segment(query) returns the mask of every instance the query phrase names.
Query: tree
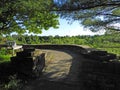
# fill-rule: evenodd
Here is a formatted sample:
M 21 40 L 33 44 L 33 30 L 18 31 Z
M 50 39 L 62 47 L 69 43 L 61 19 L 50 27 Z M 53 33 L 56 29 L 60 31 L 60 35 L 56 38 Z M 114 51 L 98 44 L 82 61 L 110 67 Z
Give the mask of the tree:
M 59 9 L 55 10 L 61 15 L 61 17 L 68 19 L 69 21 L 72 20 L 72 22 L 76 20 L 79 20 L 80 22 L 81 23 L 86 27 L 94 31 L 97 31 L 103 29 L 109 30 L 113 30 L 120 31 L 120 0 L 53 0 L 55 1 L 55 5 L 53 5 Z M 117 24 L 119 25 L 116 25 Z
M 12 32 L 22 33 L 26 32 L 27 29 L 30 32 L 37 33 L 41 33 L 42 31 L 42 29 L 48 30 L 50 27 L 57 28 L 59 23 L 57 18 L 59 18 L 57 17 L 59 16 L 54 13 L 50 11 L 51 6 L 53 2 L 52 0 L 47 0 L 49 1 L 43 0 L 0 0 L 0 33 L 3 33 L 8 34 Z
M 118 27 L 120 23 L 120 0 L 47 0 L 49 1 L 43 0 L 0 0 L 0 34 L 2 33 L 6 33 L 8 34 L 12 32 L 23 33 L 27 30 L 30 32 L 37 33 L 41 33 L 43 28 L 44 29 L 47 30 L 51 27 L 57 28 L 59 23 L 58 22 L 58 15 L 61 15 L 62 18 L 65 18 L 72 21 L 79 20 L 85 27 L 89 27 L 91 30 L 95 31 L 103 29 L 116 30 L 120 30 L 120 27 Z M 115 24 L 118 24 L 116 27 Z

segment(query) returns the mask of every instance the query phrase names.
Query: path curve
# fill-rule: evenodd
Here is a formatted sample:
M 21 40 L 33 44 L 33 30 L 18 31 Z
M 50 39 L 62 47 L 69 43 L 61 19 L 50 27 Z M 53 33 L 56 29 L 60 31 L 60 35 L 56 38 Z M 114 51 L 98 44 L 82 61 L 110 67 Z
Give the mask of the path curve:
M 41 90 L 48 90 L 48 88 L 56 90 L 55 89 L 63 90 L 62 89 L 68 90 L 67 89 L 71 90 L 75 89 L 73 90 L 79 90 L 81 85 L 80 85 L 79 81 L 80 83 L 80 78 L 79 73 L 81 72 L 80 70 L 81 60 L 84 60 L 83 56 L 73 52 L 72 50 L 72 52 L 69 50 L 63 50 L 59 49 L 55 50 L 42 49 L 40 50 L 43 50 L 41 51 L 46 53 L 46 65 L 44 70 L 43 71 L 43 75 L 38 79 L 40 80 L 35 80 L 30 83 L 26 86 L 25 85 L 24 90 L 39 90 L 41 88 L 42 88 Z

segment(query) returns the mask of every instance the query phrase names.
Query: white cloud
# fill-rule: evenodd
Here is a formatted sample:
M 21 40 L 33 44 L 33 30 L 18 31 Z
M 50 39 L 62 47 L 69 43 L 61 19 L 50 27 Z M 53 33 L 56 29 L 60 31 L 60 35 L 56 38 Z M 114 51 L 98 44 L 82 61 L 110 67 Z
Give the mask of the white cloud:
M 82 25 L 81 25 L 77 22 L 73 22 L 71 25 L 67 23 L 67 21 L 63 19 L 60 19 L 60 25 L 58 29 L 54 29 L 52 28 L 47 31 L 43 30 L 43 33 L 39 35 L 42 36 L 50 36 L 48 35 L 56 36 L 54 35 L 64 36 L 68 35 L 69 36 L 84 35 L 93 35 L 100 34 L 104 34 L 105 31 L 103 30 L 100 31 L 95 33 L 87 29 L 84 29 Z

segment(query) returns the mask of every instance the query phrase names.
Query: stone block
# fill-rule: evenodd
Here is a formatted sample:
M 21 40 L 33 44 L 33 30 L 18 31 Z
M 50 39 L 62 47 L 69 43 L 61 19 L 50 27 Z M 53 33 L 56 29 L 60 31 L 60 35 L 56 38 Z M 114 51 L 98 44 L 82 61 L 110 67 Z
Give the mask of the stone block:
M 103 56 L 107 55 L 107 51 L 91 51 L 90 53 L 93 55 L 98 55 Z
M 40 50 L 36 49 L 25 49 L 21 52 L 19 52 L 18 51 L 17 56 L 13 57 L 11 57 L 11 63 L 14 68 L 15 68 L 16 72 L 21 73 L 19 74 L 30 76 L 30 77 L 35 76 L 35 77 L 40 75 L 41 74 L 43 69 L 45 66 L 45 53 L 42 53 Z
M 24 47 L 23 51 L 26 52 L 30 52 L 35 51 L 35 48 L 27 48 L 25 49 Z
M 27 52 L 21 51 L 23 52 L 18 52 L 16 53 L 17 57 L 28 57 L 33 56 L 33 52 Z
M 112 59 L 116 59 L 117 58 L 115 54 L 107 53 L 107 51 L 91 51 L 91 52 L 83 54 L 84 57 L 87 58 L 91 59 L 92 60 L 104 61 L 108 61 Z
M 30 57 L 39 56 L 42 52 L 40 50 L 37 50 L 28 52 L 27 51 L 17 52 L 17 55 L 16 53 L 17 57 Z

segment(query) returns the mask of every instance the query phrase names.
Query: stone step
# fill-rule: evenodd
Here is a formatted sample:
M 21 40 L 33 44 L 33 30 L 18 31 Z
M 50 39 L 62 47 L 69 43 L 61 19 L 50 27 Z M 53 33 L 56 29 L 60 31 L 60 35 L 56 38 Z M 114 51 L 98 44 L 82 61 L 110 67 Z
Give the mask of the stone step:
M 82 55 L 86 58 L 88 58 L 94 60 L 103 61 L 107 61 L 112 60 L 117 58 L 115 54 L 109 53 L 107 53 L 103 51 L 103 54 L 100 50 L 100 52 L 92 52 L 84 54 Z
M 98 55 L 102 56 L 107 55 L 107 51 L 91 51 L 90 53 L 94 55 Z
M 39 56 L 33 57 L 11 57 L 11 63 L 15 68 L 15 70 L 19 73 L 20 73 L 24 74 L 28 76 L 32 75 L 36 77 L 40 77 L 39 76 L 42 72 L 42 71 L 45 66 L 45 53 L 41 53 Z
M 25 73 L 25 76 L 32 76 L 39 77 L 39 76 L 42 72 L 42 71 L 45 66 L 45 53 L 41 53 L 43 52 L 39 49 L 25 49 L 21 52 L 17 52 L 16 56 L 17 55 L 18 56 L 12 57 L 11 58 L 11 64 L 14 68 L 16 71 L 16 72 L 21 73 L 24 75 Z
M 82 69 L 82 72 L 91 73 L 96 72 L 103 73 L 107 73 L 115 75 L 120 75 L 120 62 L 114 61 L 116 62 L 112 61 L 114 62 L 107 62 L 101 63 L 103 62 L 89 61 L 82 61 L 82 66 L 78 68 Z
M 17 52 L 16 55 L 18 57 L 27 57 L 34 56 L 34 52 L 27 52 L 21 51 L 23 52 Z
M 25 68 L 25 67 L 29 69 L 31 69 L 34 65 L 34 60 L 37 58 L 33 57 L 35 58 L 31 57 L 23 58 L 24 57 L 19 58 L 17 57 L 11 57 L 11 64 L 17 68 Z
M 20 62 L 18 61 L 25 62 L 23 61 L 31 62 L 29 61 L 33 62 L 36 58 L 37 57 L 11 57 L 11 62 L 17 61 Z
M 28 57 L 33 56 L 31 57 L 36 56 L 38 56 L 43 52 L 40 50 L 35 49 L 37 50 L 29 52 L 25 51 L 19 52 L 16 53 L 17 57 Z
M 27 48 L 22 50 L 25 52 L 30 52 L 35 51 L 35 48 L 31 48 L 27 49 Z

